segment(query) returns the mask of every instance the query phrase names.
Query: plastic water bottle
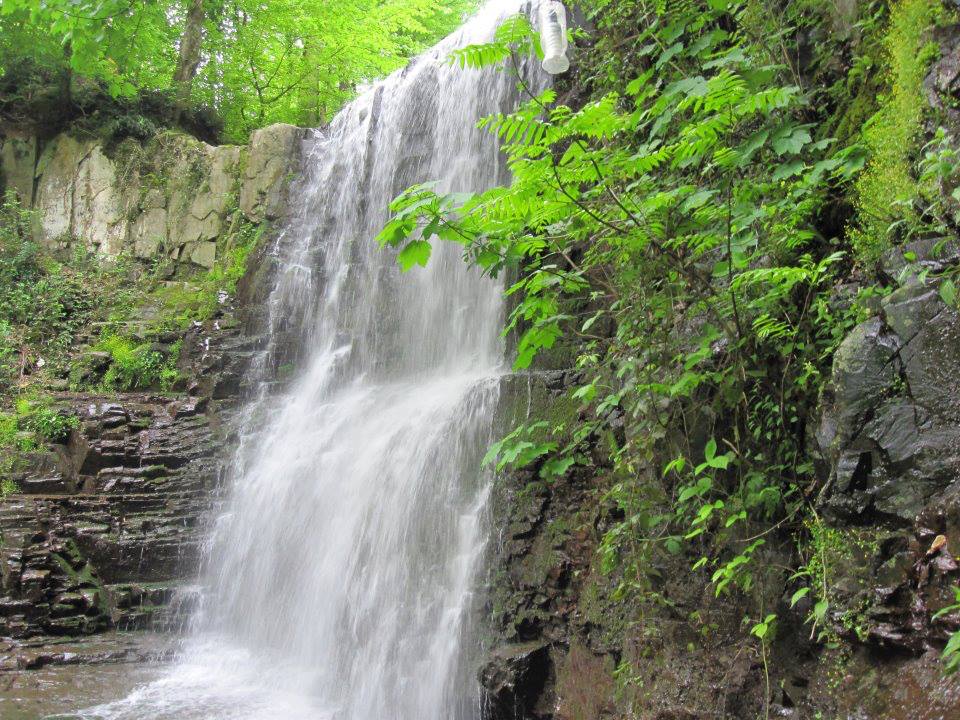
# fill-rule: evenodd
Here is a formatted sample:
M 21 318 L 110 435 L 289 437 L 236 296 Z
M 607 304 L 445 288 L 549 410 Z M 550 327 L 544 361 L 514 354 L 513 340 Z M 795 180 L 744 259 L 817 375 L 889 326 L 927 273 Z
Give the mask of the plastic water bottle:
M 542 65 L 543 69 L 550 74 L 557 74 L 565 72 L 569 69 L 570 64 L 566 54 L 568 48 L 566 11 L 562 3 L 557 0 L 544 0 L 539 4 L 538 15 L 541 44 L 544 55 Z

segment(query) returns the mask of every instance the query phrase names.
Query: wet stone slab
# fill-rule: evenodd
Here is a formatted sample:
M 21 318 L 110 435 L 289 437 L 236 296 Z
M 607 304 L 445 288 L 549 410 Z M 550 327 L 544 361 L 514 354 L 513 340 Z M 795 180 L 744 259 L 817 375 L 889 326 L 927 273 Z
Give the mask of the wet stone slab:
M 170 636 L 151 633 L 105 633 L 92 639 L 38 638 L 20 642 L 0 639 L 0 717 L 4 720 L 40 720 L 51 717 L 63 720 L 73 717 L 73 711 L 125 696 L 138 686 L 156 678 L 172 655 L 175 644 Z

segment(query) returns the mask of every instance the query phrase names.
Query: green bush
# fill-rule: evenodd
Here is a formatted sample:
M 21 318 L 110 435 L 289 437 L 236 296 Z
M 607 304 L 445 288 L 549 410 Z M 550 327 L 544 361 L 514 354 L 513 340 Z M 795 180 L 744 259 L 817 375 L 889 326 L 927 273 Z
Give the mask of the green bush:
M 65 443 L 68 439 L 71 431 L 80 425 L 79 418 L 69 411 L 53 406 L 51 399 L 45 396 L 19 397 L 14 403 L 13 413 L 0 413 L 0 499 L 19 490 L 11 476 L 19 454 L 37 450 L 45 443 Z
M 169 389 L 179 376 L 176 366 L 181 344 L 176 342 L 168 356 L 156 349 L 149 343 L 137 343 L 132 339 L 118 335 L 107 335 L 98 344 L 96 349 L 110 353 L 111 364 L 104 377 L 103 384 L 105 388 L 119 390 L 130 390 L 156 387 L 162 389 Z
M 856 183 L 857 225 L 851 229 L 850 239 L 860 264 L 871 267 L 892 244 L 896 235 L 909 235 L 921 223 L 914 204 L 920 190 L 915 170 L 925 103 L 923 81 L 930 63 L 936 57 L 937 45 L 929 40 L 929 28 L 945 20 L 940 4 L 932 0 L 903 0 L 893 5 L 883 48 L 888 89 L 880 98 L 880 109 L 863 127 L 863 141 L 870 153 L 869 165 Z
M 15 446 L 17 441 L 18 423 L 16 415 L 0 413 L 0 448 L 5 449 Z
M 77 333 L 90 319 L 93 308 L 93 285 L 99 285 L 99 271 L 81 264 L 77 267 L 66 266 L 45 255 L 31 237 L 30 228 L 36 217 L 36 212 L 21 207 L 15 195 L 8 191 L 0 205 L 0 331 L 0 387 L 8 387 L 18 380 L 21 351 L 29 357 L 31 369 L 41 356 L 45 365 L 58 365 L 71 345 Z
M 57 443 L 64 443 L 68 438 L 71 430 L 79 427 L 79 420 L 76 416 L 65 411 L 51 406 L 49 400 L 45 398 L 33 399 L 21 398 L 16 401 L 16 414 L 13 418 L 16 424 L 16 429 L 34 433 L 37 439 Z M 23 450 L 32 448 L 24 448 L 20 442 L 19 449 Z
M 39 261 L 39 248 L 31 238 L 30 230 L 35 217 L 35 213 L 21 206 L 14 191 L 7 190 L 0 205 L 0 290 L 7 288 L 18 282 L 35 279 L 41 272 Z

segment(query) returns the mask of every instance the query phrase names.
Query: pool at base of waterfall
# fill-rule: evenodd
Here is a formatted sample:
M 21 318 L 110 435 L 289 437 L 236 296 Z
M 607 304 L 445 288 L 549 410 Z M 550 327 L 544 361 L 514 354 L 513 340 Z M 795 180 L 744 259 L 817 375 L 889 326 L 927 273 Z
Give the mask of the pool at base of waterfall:
M 149 653 L 106 653 L 102 662 L 72 662 L 82 654 L 58 653 L 57 659 L 39 669 L 12 670 L 0 674 L 0 682 L 4 691 L 0 703 L 0 717 L 9 720 L 337 720 L 337 710 L 317 694 L 311 694 L 315 672 L 283 662 L 280 657 L 261 652 L 255 657 L 245 650 L 228 646 L 221 639 L 190 643 L 187 661 L 178 655 L 172 663 L 169 650 L 157 646 L 159 659 L 150 659 Z
M 48 637 L 17 641 L 0 640 L 0 717 L 4 720 L 40 720 L 47 717 L 72 718 L 77 708 L 91 706 L 124 696 L 140 685 L 153 681 L 165 671 L 173 652 L 170 636 L 147 632 L 115 632 L 84 638 Z

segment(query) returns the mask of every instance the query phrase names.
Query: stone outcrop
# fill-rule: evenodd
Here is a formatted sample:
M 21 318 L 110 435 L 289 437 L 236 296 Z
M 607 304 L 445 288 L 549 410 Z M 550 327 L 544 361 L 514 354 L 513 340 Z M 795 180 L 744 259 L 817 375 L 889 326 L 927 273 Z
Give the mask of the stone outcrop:
M 854 328 L 836 352 L 831 379 L 823 394 L 822 409 L 813 444 L 823 480 L 819 506 L 836 526 L 862 528 L 876 537 L 859 568 L 851 568 L 848 573 L 862 581 L 846 592 L 845 605 L 869 607 L 865 629 L 868 642 L 917 654 L 942 645 L 952 627 L 931 620 L 933 614 L 952 600 L 951 588 L 960 580 L 955 554 L 960 548 L 960 498 L 956 482 L 960 474 L 960 314 L 941 298 L 938 281 L 924 280 L 909 272 L 898 289 L 882 300 L 877 315 Z M 958 261 L 956 253 L 930 258 L 931 242 L 918 242 L 908 248 L 927 269 L 939 272 Z M 901 276 L 903 262 L 895 250 L 887 260 L 887 272 Z
M 110 149 L 97 140 L 79 139 L 63 132 L 43 144 L 38 138 L 9 131 L 0 138 L 0 177 L 5 187 L 16 191 L 22 203 L 38 211 L 36 234 L 39 241 L 50 247 L 64 247 L 80 241 L 89 249 L 111 257 L 125 253 L 145 261 L 165 259 L 179 265 L 211 268 L 225 248 L 225 239 L 240 221 L 260 223 L 279 217 L 286 185 L 297 165 L 303 130 L 289 125 L 274 125 L 254 132 L 248 146 L 212 146 L 182 133 L 161 133 L 143 147 L 129 139 Z
M 63 406 L 71 408 L 81 420 L 80 428 L 71 433 L 69 443 L 31 458 L 17 479 L 23 494 L 7 499 L 1 509 L 3 597 L 0 601 L 0 634 L 13 637 L 84 634 L 112 627 L 135 628 L 169 624 L 167 611 L 173 602 L 184 599 L 180 584 L 195 571 L 203 518 L 217 480 L 216 444 L 201 399 L 187 397 L 174 399 L 144 395 L 113 396 L 79 395 L 60 398 Z
M 193 327 L 183 338 L 181 362 L 185 392 L 165 395 L 146 393 L 55 393 L 57 407 L 80 421 L 66 441 L 23 455 L 14 470 L 19 492 L 0 503 L 0 636 L 18 639 L 17 647 L 30 647 L 25 638 L 88 635 L 108 630 L 178 628 L 196 595 L 195 581 L 206 522 L 225 463 L 231 456 L 233 417 L 241 402 L 248 366 L 262 344 L 258 336 L 242 336 L 232 303 L 226 302 L 214 320 Z
M 831 381 L 825 393 L 823 410 L 815 440 L 825 464 L 827 483 L 822 494 L 825 506 L 837 517 L 862 523 L 880 519 L 901 526 L 909 526 L 929 504 L 942 505 L 944 490 L 960 476 L 960 315 L 941 300 L 936 283 L 923 283 L 913 278 L 882 301 L 880 314 L 856 327 L 845 339 L 836 353 Z M 960 548 L 960 534 L 953 539 Z

